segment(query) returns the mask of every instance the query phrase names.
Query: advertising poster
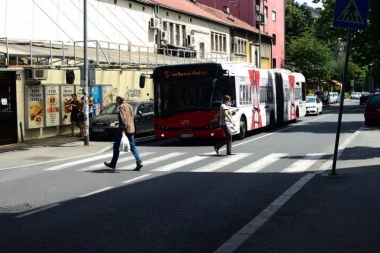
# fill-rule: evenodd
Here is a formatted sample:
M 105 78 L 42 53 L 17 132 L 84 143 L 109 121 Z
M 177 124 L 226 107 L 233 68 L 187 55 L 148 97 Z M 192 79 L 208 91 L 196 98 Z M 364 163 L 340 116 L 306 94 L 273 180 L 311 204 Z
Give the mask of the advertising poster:
M 43 94 L 44 96 L 44 86 L 40 85 L 39 86 L 35 85 L 37 86 L 27 86 L 27 94 L 25 103 L 27 108 L 26 113 L 27 111 L 27 116 L 26 123 L 27 121 L 27 126 L 29 129 L 34 128 L 40 128 L 44 126 L 44 102 L 43 104 L 44 99 Z
M 94 104 L 93 112 L 93 116 L 95 116 L 99 114 L 101 110 L 101 86 L 97 85 L 93 85 L 95 86 L 91 86 L 91 90 L 90 93 L 93 98 Z
M 70 120 L 71 106 L 70 101 L 71 103 L 71 94 L 75 93 L 74 92 L 74 86 L 60 86 L 61 90 L 60 94 L 61 108 L 61 116 L 62 122 L 61 120 L 61 125 L 67 125 L 71 124 Z
M 84 95 L 84 88 L 81 86 L 75 86 L 75 93 L 77 94 L 77 98 L 80 102 L 81 100 L 81 99 Z
M 102 109 L 103 109 L 110 104 L 115 101 L 114 95 L 116 98 L 116 95 L 117 89 L 112 89 L 114 88 L 110 85 L 103 85 L 101 86 L 102 100 Z
M 56 126 L 60 125 L 60 105 L 59 90 L 59 86 L 45 86 L 45 126 L 47 127 L 52 126 Z

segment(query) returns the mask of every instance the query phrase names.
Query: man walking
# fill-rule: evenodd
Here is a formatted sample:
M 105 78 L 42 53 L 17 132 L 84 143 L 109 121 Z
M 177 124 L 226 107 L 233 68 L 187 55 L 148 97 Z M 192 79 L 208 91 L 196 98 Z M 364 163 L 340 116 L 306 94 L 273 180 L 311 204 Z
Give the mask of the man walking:
M 138 150 L 135 145 L 134 134 L 135 133 L 134 120 L 133 107 L 125 101 L 124 97 L 117 96 L 116 101 L 119 105 L 119 115 L 118 113 L 119 126 L 115 141 L 113 147 L 113 156 L 111 162 L 104 162 L 104 165 L 110 168 L 115 169 L 119 156 L 120 152 L 119 150 L 120 144 L 123 134 L 127 136 L 130 143 L 131 152 L 134 156 L 136 160 L 136 166 L 135 171 L 139 171 L 143 166 L 141 158 Z

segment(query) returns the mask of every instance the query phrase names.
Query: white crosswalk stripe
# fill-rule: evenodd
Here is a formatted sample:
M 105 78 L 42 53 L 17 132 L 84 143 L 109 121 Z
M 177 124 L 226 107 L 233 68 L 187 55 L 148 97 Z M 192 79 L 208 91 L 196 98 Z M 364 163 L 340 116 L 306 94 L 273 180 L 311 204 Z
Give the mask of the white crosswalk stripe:
M 259 171 L 272 164 L 276 162 L 287 155 L 289 154 L 287 153 L 274 153 L 264 157 L 259 160 L 244 167 L 240 169 L 235 171 L 235 172 L 240 173 L 254 173 Z
M 153 158 L 146 161 L 143 161 L 143 165 L 145 166 L 151 164 L 157 163 L 162 161 L 186 154 L 187 153 L 181 152 L 174 152 L 172 153 L 158 157 Z M 133 164 L 119 168 L 116 169 L 118 170 L 130 170 L 135 168 L 137 166 L 134 164 Z
M 103 162 L 100 163 L 95 165 L 94 165 L 79 169 L 75 170 L 78 171 L 91 171 L 96 170 L 101 168 L 105 168 L 105 166 Z M 133 155 L 131 154 L 127 157 L 123 158 L 119 158 L 118 163 L 119 164 L 124 162 L 133 160 L 135 159 Z M 150 155 L 155 154 L 155 152 L 143 152 L 145 153 L 140 153 L 140 156 L 143 157 Z
M 222 158 L 216 162 L 211 163 L 194 170 L 191 171 L 193 172 L 211 172 L 215 171 L 242 159 L 252 154 L 250 153 L 241 153 L 234 155 L 230 156 L 226 156 Z
M 166 172 L 174 170 L 185 166 L 202 160 L 208 157 L 206 156 L 198 156 L 194 157 L 190 157 L 186 159 L 179 161 L 166 165 L 160 167 L 152 170 L 153 171 L 162 171 L 162 172 L 166 171 Z
M 326 154 L 314 153 L 310 153 L 312 154 L 308 154 L 303 158 L 299 160 L 298 160 L 286 168 L 281 171 L 281 173 L 298 173 L 303 172 L 305 171 L 315 163 L 323 156 Z
M 92 162 L 97 160 L 106 159 L 110 157 L 112 157 L 112 153 L 110 154 L 106 154 L 94 157 L 92 157 L 80 160 L 76 160 L 72 162 L 65 163 L 60 165 L 51 167 L 43 170 L 48 171 L 56 171 L 61 170 L 68 167 L 75 166 L 89 162 Z

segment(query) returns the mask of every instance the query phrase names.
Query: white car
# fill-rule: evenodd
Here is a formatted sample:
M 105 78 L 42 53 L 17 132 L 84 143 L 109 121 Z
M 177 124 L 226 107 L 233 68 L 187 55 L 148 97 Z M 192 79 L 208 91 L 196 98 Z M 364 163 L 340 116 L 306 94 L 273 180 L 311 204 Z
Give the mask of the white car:
M 306 99 L 306 114 L 308 115 L 312 114 L 316 115 L 324 113 L 323 112 L 323 107 L 322 102 L 318 97 L 314 96 L 307 96 Z

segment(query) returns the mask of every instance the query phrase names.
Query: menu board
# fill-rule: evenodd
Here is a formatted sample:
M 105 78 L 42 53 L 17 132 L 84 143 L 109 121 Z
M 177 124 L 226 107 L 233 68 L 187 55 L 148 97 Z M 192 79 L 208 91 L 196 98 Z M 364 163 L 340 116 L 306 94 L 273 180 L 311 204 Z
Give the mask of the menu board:
M 71 104 L 70 104 L 72 96 L 71 98 L 71 96 L 74 92 L 74 86 L 60 86 L 61 90 L 60 103 L 61 101 L 61 116 L 62 122 L 61 120 L 61 125 L 66 125 L 70 124 Z
M 52 126 L 56 126 L 60 125 L 60 105 L 59 90 L 59 86 L 45 86 L 45 126 L 47 127 Z
M 39 86 L 35 85 L 37 86 L 26 86 L 26 101 L 25 101 L 27 116 L 26 120 L 26 124 L 27 128 L 31 129 L 32 128 L 39 128 L 44 127 L 44 102 L 43 104 L 44 98 L 44 86 L 40 85 Z
M 80 86 L 76 85 L 78 86 L 75 86 L 75 93 L 77 94 L 77 98 L 80 102 L 81 100 L 81 98 L 84 97 L 84 87 Z

